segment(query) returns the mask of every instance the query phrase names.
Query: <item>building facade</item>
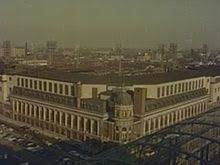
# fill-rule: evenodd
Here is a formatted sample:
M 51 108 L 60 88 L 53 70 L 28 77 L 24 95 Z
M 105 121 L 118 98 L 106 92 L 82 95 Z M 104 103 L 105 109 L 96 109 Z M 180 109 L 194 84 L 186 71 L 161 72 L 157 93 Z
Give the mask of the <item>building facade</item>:
M 19 122 L 25 123 L 31 127 L 41 129 L 52 134 L 63 138 L 83 140 L 92 138 L 104 141 L 110 141 L 118 143 L 126 143 L 155 132 L 189 118 L 196 116 L 209 110 L 211 106 L 218 105 L 220 94 L 220 84 L 218 76 L 200 74 L 173 79 L 173 78 L 163 81 L 159 81 L 149 82 L 149 79 L 140 82 L 136 79 L 128 85 L 122 87 L 118 87 L 113 85 L 109 86 L 106 82 L 101 79 L 94 77 L 97 81 L 86 79 L 86 74 L 81 77 L 74 75 L 76 79 L 69 79 L 63 78 L 60 74 L 52 77 L 53 72 L 50 74 L 37 73 L 36 75 L 20 73 L 8 74 L 3 74 L 1 77 L 0 87 L 1 105 L 7 105 L 7 112 L 4 112 L 4 108 L 1 109 L 1 114 L 5 114 L 13 120 Z

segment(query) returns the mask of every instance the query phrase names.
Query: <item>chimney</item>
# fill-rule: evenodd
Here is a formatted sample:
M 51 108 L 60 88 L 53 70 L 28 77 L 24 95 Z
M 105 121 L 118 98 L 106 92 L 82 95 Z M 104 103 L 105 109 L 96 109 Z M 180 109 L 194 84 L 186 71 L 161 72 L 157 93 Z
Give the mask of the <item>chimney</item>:
M 145 113 L 145 106 L 146 94 L 146 90 L 148 89 L 140 88 L 135 88 L 134 91 L 134 115 L 138 117 L 140 117 L 144 115 Z
M 81 98 L 81 92 L 82 88 L 81 90 L 82 87 L 81 82 L 78 82 L 77 85 L 76 91 L 77 89 L 76 93 L 77 101 L 77 108 L 80 108 Z
M 98 92 L 97 88 L 92 88 L 92 97 L 93 99 L 97 99 L 98 93 Z

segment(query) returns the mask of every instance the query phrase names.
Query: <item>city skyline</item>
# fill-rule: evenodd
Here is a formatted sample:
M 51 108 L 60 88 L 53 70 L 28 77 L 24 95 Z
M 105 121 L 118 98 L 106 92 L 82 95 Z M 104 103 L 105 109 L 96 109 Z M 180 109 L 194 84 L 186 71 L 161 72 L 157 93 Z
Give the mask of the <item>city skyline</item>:
M 135 2 L 130 0 L 123 2 L 114 0 L 110 2 L 97 0 L 91 2 L 87 0 L 83 1 L 74 0 L 74 1 L 65 0 L 61 2 L 57 0 L 46 0 L 42 1 L 26 0 L 16 1 L 2 0 L 0 3 L 0 23 L 1 27 L 0 36 L 1 40 L 12 40 L 16 44 L 27 40 L 29 42 L 43 42 L 49 40 L 58 40 L 65 46 L 70 46 L 77 44 L 93 47 L 111 47 L 120 42 L 125 47 L 157 47 L 158 44 L 163 43 L 175 42 L 184 48 L 199 47 L 206 42 L 212 48 L 219 48 L 220 36 L 220 24 L 217 20 L 220 15 L 218 8 L 220 2 L 213 0 L 211 2 L 206 0 L 177 2 L 173 0 L 161 1 L 163 0 L 153 0 Z

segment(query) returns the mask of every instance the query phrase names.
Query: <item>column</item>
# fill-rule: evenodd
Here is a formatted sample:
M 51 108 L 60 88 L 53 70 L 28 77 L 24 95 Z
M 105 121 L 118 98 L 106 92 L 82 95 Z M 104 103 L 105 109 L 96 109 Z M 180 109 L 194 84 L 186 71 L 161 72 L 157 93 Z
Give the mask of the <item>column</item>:
M 57 124 L 57 120 L 56 115 L 57 117 L 57 112 L 58 111 L 54 110 L 54 123 Z
M 170 119 L 170 114 L 168 112 L 167 117 L 167 125 L 165 126 L 170 126 L 171 125 L 170 122 L 171 124 Z
M 49 113 L 49 122 L 51 122 L 52 114 L 52 110 L 50 109 L 48 109 Z
M 67 113 L 63 113 L 65 114 L 65 126 L 68 127 L 68 114 Z
M 143 136 L 146 132 L 146 122 L 148 121 L 144 120 L 140 123 L 143 125 L 142 134 Z
M 80 128 L 80 118 L 81 117 L 77 116 L 77 129 L 79 132 Z
M 163 119 L 162 128 L 166 127 L 166 124 L 164 124 L 169 122 L 164 120 L 168 119 L 168 117 L 165 117 L 168 115 L 166 114 L 162 116 Z
M 161 127 L 161 117 L 163 116 L 159 116 L 158 119 L 158 131 Z
M 86 128 L 87 118 L 84 118 L 84 125 L 83 132 L 87 132 Z
M 21 102 L 20 105 L 21 103 L 21 111 L 20 111 L 22 116 L 23 114 L 24 116 L 23 110 L 24 112 L 24 108 L 23 104 L 25 103 Z
M 178 121 L 179 123 L 178 119 L 179 111 L 174 112 L 176 113 L 175 119 L 176 118 L 175 120 L 177 124 Z
M 15 112 L 18 113 L 19 109 L 19 104 L 17 100 L 16 103 L 16 107 Z
M 183 121 L 186 117 L 186 112 L 187 108 L 185 107 L 183 110 Z
M 27 116 L 28 116 L 27 111 L 27 103 L 24 103 L 24 113 L 25 111 L 24 115 Z
M 174 123 L 173 121 L 175 120 L 173 120 L 174 118 L 174 113 L 172 111 L 171 116 L 171 124 L 175 124 Z
M 46 121 L 47 115 L 47 110 L 49 109 L 42 107 L 43 113 L 43 120 Z
M 13 106 L 12 104 L 12 110 L 15 111 L 16 109 L 15 110 L 15 105 L 16 103 L 14 99 L 12 102 Z
M 98 120 L 97 122 L 97 135 L 101 134 L 100 133 L 100 124 Z
M 31 105 L 34 107 L 34 118 L 37 118 L 37 114 L 36 109 L 37 109 L 35 105 Z
M 60 113 L 60 121 L 59 122 L 61 123 L 59 123 L 62 127 L 62 117 L 63 113 L 62 112 L 58 112 Z
M 71 129 L 75 128 L 74 127 L 74 115 L 71 115 Z
M 146 122 L 148 122 L 148 132 L 150 135 L 151 131 L 151 119 L 150 119 Z
M 92 135 L 93 131 L 93 124 L 94 122 L 91 118 L 90 121 L 90 132 Z

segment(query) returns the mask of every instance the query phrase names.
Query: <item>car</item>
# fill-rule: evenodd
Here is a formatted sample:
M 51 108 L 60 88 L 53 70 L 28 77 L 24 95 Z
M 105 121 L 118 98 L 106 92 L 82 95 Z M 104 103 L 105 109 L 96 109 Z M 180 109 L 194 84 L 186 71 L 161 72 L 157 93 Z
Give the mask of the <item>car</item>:
M 19 138 L 17 141 L 20 143 L 24 142 L 26 140 L 22 138 Z
M 26 148 L 28 150 L 32 152 L 36 152 L 42 150 L 43 148 L 38 145 L 36 146 L 30 146 Z
M 31 142 L 29 142 L 29 144 L 28 142 L 26 146 L 31 147 L 35 146 L 37 145 Z
M 144 154 L 145 156 L 150 157 L 154 155 L 155 155 L 155 151 L 151 148 L 150 148 L 146 150 L 145 149 Z
M 50 141 L 45 141 L 46 145 L 51 146 L 53 144 L 49 142 Z
M 7 129 L 11 132 L 13 132 L 15 130 L 12 128 Z
M 17 140 L 17 138 L 16 138 L 12 136 L 13 137 L 9 137 L 8 139 L 9 141 L 13 141 L 13 142 Z
M 62 149 L 59 145 L 56 144 L 52 146 L 57 149 L 62 150 Z
M 78 157 L 80 157 L 80 155 L 77 151 L 73 150 L 71 151 L 68 152 L 68 153 L 73 156 Z
M 90 157 L 89 156 L 81 155 L 80 154 L 80 158 L 84 160 L 88 160 Z

